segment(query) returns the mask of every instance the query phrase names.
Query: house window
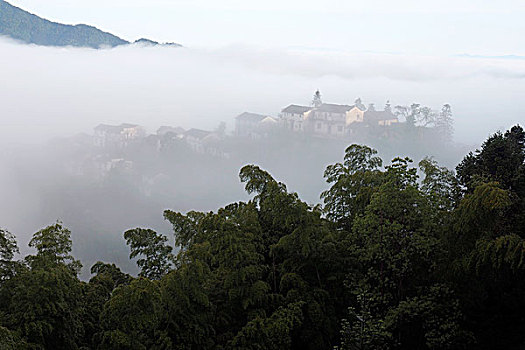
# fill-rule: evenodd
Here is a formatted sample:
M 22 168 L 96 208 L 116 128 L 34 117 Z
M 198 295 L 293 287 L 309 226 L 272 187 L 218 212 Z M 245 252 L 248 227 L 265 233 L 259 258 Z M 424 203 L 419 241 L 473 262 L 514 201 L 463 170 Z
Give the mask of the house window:
M 321 129 L 321 123 L 317 123 L 316 126 L 317 129 Z

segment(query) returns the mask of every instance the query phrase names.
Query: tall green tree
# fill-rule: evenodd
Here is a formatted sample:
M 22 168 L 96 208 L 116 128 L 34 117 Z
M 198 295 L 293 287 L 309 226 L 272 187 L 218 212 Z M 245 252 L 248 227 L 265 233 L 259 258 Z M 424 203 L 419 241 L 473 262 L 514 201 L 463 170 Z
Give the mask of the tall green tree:
M 140 276 L 156 280 L 161 278 L 171 270 L 173 258 L 172 252 L 173 248 L 167 244 L 168 240 L 166 236 L 161 235 L 150 229 L 135 228 L 125 232 L 124 237 L 131 250 L 130 258 L 141 257 L 137 260 L 137 264 L 141 270 L 139 274 Z
M 350 231 L 355 217 L 363 213 L 370 200 L 373 193 L 382 182 L 382 173 L 378 170 L 382 165 L 382 159 L 377 156 L 377 151 L 367 146 L 354 144 L 345 149 L 344 162 L 334 164 L 327 167 L 324 174 L 326 181 L 332 186 L 320 195 L 324 202 L 324 209 L 328 218 L 338 227 Z
M 0 284 L 4 281 L 14 276 L 16 268 L 16 263 L 17 262 L 13 261 L 15 254 L 19 253 L 18 245 L 15 238 L 13 234 L 5 230 L 0 229 Z
M 153 281 L 143 278 L 139 278 L 128 285 L 124 285 L 116 289 L 111 298 L 105 305 L 101 317 L 103 331 L 98 349 L 128 349 L 132 350 L 161 349 L 171 349 L 171 341 L 166 336 L 161 326 L 165 313 L 161 299 L 161 294 L 158 281 Z
M 83 329 L 81 321 L 82 309 L 82 284 L 77 277 L 77 272 L 81 265 L 71 255 L 71 242 L 70 231 L 60 223 L 56 223 L 41 230 L 34 234 L 29 244 L 37 249 L 36 255 L 31 255 L 26 258 L 29 268 L 22 271 L 6 282 L 4 290 L 6 321 L 6 326 L 21 336 L 31 348 L 42 349 L 76 349 L 80 340 L 83 336 Z

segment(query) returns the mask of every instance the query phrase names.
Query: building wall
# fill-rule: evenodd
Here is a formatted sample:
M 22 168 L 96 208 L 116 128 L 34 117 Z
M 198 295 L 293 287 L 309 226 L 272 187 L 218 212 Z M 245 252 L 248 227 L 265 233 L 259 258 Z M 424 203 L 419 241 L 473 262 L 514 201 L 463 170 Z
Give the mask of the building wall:
M 389 126 L 395 123 L 398 123 L 398 120 L 396 119 L 393 119 L 389 120 L 384 120 L 378 121 L 378 125 L 383 126 Z
M 354 107 L 354 108 L 347 112 L 346 119 L 346 124 L 348 125 L 354 122 L 363 122 L 364 118 L 364 111 L 363 111 L 356 107 Z
M 291 130 L 295 132 L 301 132 L 305 131 L 305 121 L 309 115 L 310 111 L 308 111 L 303 114 L 293 113 L 281 113 L 281 122 L 284 126 L 286 129 Z
M 258 122 L 254 122 L 245 120 L 241 120 L 237 119 L 236 122 L 236 127 L 235 132 L 237 136 L 245 137 L 249 137 L 257 128 L 258 126 Z

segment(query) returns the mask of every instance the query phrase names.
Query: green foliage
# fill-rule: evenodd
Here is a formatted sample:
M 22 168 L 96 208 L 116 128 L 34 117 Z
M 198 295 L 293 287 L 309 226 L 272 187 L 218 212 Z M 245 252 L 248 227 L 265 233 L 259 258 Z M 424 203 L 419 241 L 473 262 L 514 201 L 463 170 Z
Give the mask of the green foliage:
M 141 269 L 140 276 L 152 279 L 159 279 L 163 276 L 170 270 L 173 258 L 172 249 L 167 243 L 168 240 L 166 236 L 161 235 L 150 229 L 146 229 L 136 228 L 125 232 L 124 237 L 131 250 L 130 258 L 134 258 L 138 256 L 144 257 L 137 260 L 137 264 Z
M 37 249 L 37 254 L 29 256 L 26 259 L 29 264 L 34 268 L 41 267 L 50 267 L 64 264 L 68 266 L 75 274 L 79 272 L 82 266 L 79 261 L 75 260 L 71 254 L 72 248 L 71 232 L 63 226 L 61 222 L 58 222 L 35 233 L 29 243 L 29 246 Z
M 302 322 L 303 317 L 302 308 L 305 302 L 296 302 L 280 308 L 275 311 L 271 316 L 267 318 L 257 317 L 246 325 L 233 339 L 228 347 L 230 349 L 278 350 L 291 348 L 292 344 L 292 336 L 293 332 Z
M 24 343 L 18 339 L 18 337 L 6 328 L 0 326 L 0 350 L 17 350 L 26 349 L 28 345 Z
M 440 167 L 436 161 L 427 157 L 419 162 L 419 168 L 425 176 L 421 183 L 421 189 L 426 195 L 430 197 L 432 202 L 438 210 L 451 211 L 457 204 L 460 198 L 460 189 L 459 184 L 455 176 L 454 172 L 444 167 Z
M 90 269 L 94 275 L 87 284 L 77 280 L 78 264 L 71 255 L 71 233 L 58 222 L 36 233 L 29 245 L 37 250 L 22 263 L 13 261 L 17 248 L 13 235 L 0 230 L 0 262 L 3 269 L 0 287 L 0 348 L 63 349 L 331 349 L 503 349 L 523 348 L 525 269 L 523 220 L 525 140 L 521 127 L 508 132 L 492 136 L 476 154 L 468 155 L 459 167 L 457 176 L 428 157 L 419 162 L 422 180 L 409 158 L 396 158 L 385 168 L 373 149 L 355 144 L 346 149 L 344 162 L 328 166 L 324 176 L 331 187 L 322 194 L 325 208 L 310 206 L 261 168 L 250 164 L 241 169 L 240 178 L 253 200 L 230 204 L 214 212 L 190 212 L 185 214 L 167 210 L 163 215 L 173 226 L 176 245 L 181 248 L 174 258 L 168 239 L 152 230 L 137 228 L 123 234 L 131 249 L 131 258 L 138 257 L 141 278 L 135 279 L 121 271 L 116 265 L 98 262 Z M 425 114 L 425 109 L 414 105 L 410 110 Z
M 101 316 L 103 331 L 98 349 L 162 349 L 169 348 L 169 342 L 160 330 L 161 318 L 164 315 L 161 300 L 161 294 L 158 282 L 140 278 L 130 283 L 132 284 L 122 286 L 115 290 L 111 298 L 105 305 Z
M 90 282 L 94 281 L 94 279 L 104 276 L 108 278 L 112 281 L 112 286 L 111 290 L 121 285 L 130 283 L 133 278 L 129 275 L 124 273 L 114 264 L 109 264 L 98 261 L 91 267 L 90 272 L 97 275 Z
M 371 314 L 369 309 L 363 307 L 359 313 L 354 307 L 348 307 L 348 316 L 341 321 L 341 345 L 334 348 L 336 349 L 347 350 L 356 350 L 371 349 L 386 350 L 392 348 L 393 336 L 388 330 L 383 319 L 379 319 Z
M 108 33 L 103 32 L 96 28 L 85 25 L 67 25 L 51 22 L 31 14 L 16 7 L 2 0 L 0 0 L 0 35 L 7 35 L 14 39 L 20 40 L 27 43 L 49 46 L 73 46 L 97 48 L 104 46 L 114 47 L 119 45 L 128 44 L 128 42 Z
M 80 318 L 81 313 L 82 287 L 80 282 L 67 266 L 61 264 L 54 267 L 40 267 L 18 274 L 5 284 L 5 309 L 8 316 L 5 323 L 8 328 L 15 330 L 29 343 L 36 348 L 67 349 L 76 349 L 76 342 L 83 336 L 83 329 Z
M 452 111 L 450 104 L 445 104 L 442 108 L 438 115 L 436 116 L 435 125 L 436 130 L 443 141 L 447 142 L 451 142 L 454 133 Z
M 13 276 L 16 268 L 16 264 L 13 260 L 16 253 L 20 253 L 14 235 L 7 231 L 0 228 L 0 283 L 5 280 Z
M 376 156 L 377 151 L 365 146 L 353 144 L 346 149 L 343 163 L 338 163 L 328 166 L 325 172 L 324 176 L 327 182 L 331 184 L 331 188 L 320 195 L 323 200 L 325 205 L 325 210 L 328 218 L 342 228 L 350 231 L 354 218 L 358 215 L 363 213 L 365 208 L 368 204 L 373 193 L 382 180 L 382 175 L 377 169 L 382 166 L 382 159 Z

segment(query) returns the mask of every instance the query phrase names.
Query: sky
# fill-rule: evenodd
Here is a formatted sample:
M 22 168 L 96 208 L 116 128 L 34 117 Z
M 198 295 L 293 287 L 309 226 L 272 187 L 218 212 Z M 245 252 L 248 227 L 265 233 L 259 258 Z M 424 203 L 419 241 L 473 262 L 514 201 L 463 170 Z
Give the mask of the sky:
M 51 20 L 70 24 L 85 23 L 93 25 L 131 41 L 144 37 L 159 41 L 178 42 L 190 47 L 220 47 L 228 45 L 253 45 L 267 47 L 294 47 L 314 49 L 351 50 L 355 52 L 370 52 L 437 55 L 525 55 L 524 38 L 525 32 L 525 2 L 521 0 L 443 0 L 439 1 L 417 0 L 325 0 L 321 1 L 303 0 L 268 0 L 264 1 L 210 0 L 9 0 L 12 4 Z

